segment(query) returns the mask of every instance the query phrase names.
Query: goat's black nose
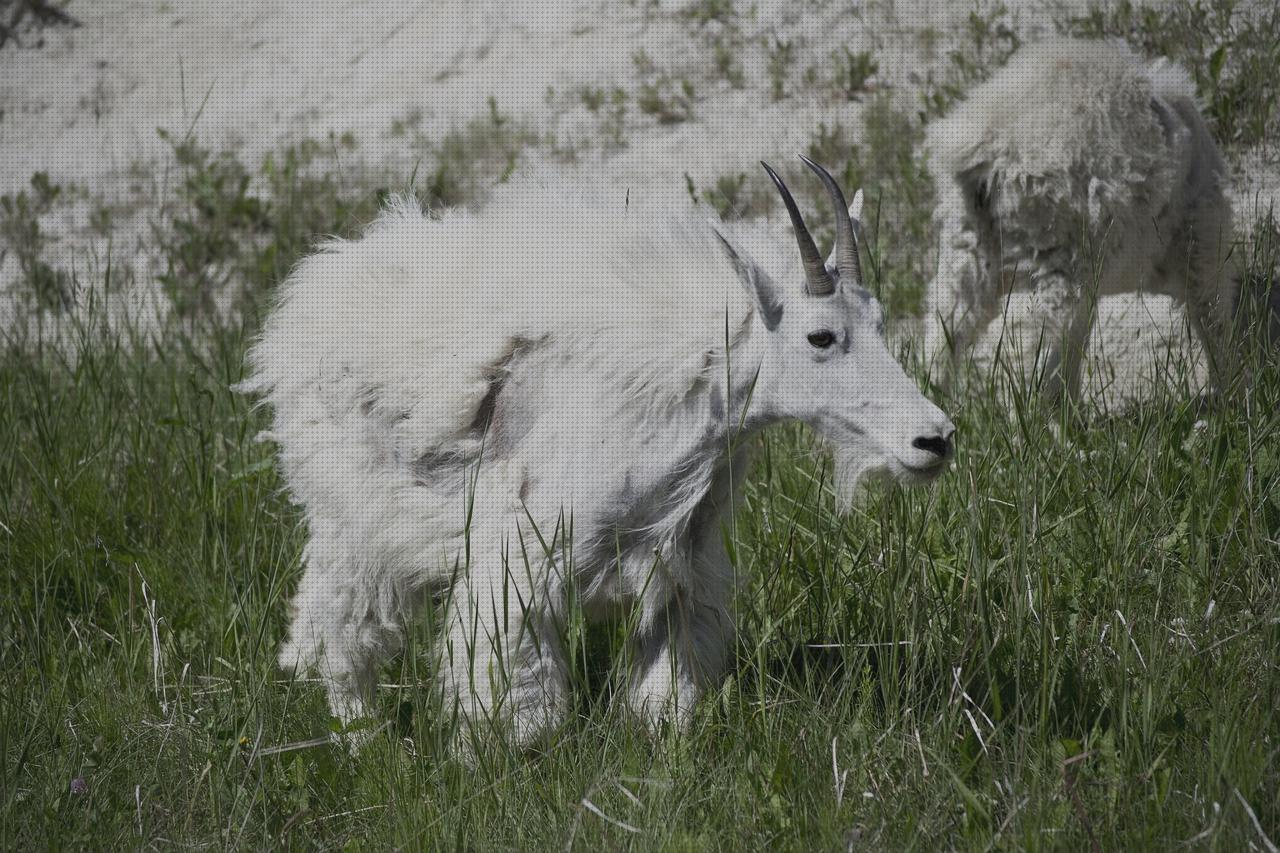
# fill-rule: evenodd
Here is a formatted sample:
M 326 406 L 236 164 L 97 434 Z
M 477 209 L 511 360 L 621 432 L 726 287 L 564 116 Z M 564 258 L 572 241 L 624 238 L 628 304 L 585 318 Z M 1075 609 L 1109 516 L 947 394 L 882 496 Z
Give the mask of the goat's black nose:
M 912 447 L 923 450 L 945 459 L 949 455 L 950 449 L 950 437 L 945 438 L 940 436 L 919 436 L 912 441 Z

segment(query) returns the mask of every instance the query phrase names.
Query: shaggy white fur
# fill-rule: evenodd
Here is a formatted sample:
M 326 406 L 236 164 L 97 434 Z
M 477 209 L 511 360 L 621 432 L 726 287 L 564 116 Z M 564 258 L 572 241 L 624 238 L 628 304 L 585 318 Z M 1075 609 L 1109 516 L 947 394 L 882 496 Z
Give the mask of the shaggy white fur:
M 1127 46 L 1111 42 L 1056 39 L 1027 47 L 928 131 L 931 167 L 939 192 L 940 253 L 937 273 L 928 290 L 925 346 L 931 357 L 964 351 L 998 314 L 1011 288 L 1032 290 L 1023 363 L 1051 398 L 1078 394 L 1081 353 L 1101 296 L 1138 290 L 1167 294 L 1185 303 L 1194 329 L 1207 350 L 1213 384 L 1224 387 L 1232 363 L 1230 339 L 1238 286 L 1229 254 L 1233 238 L 1224 164 L 1198 110 L 1192 83 L 1184 71 L 1166 62 L 1146 64 Z
M 833 441 L 847 489 L 863 474 L 882 471 L 905 481 L 932 479 L 946 464 L 953 427 L 919 392 L 885 348 L 875 301 L 851 280 L 827 298 L 804 295 L 793 253 L 762 224 L 739 229 L 724 243 L 707 223 L 644 211 L 636 201 L 604 204 L 530 188 L 517 202 L 476 214 L 449 210 L 435 222 L 408 203 L 394 203 L 357 242 L 330 241 L 290 275 L 250 357 L 254 375 L 240 387 L 270 402 L 285 480 L 305 512 L 310 535 L 282 666 L 319 666 L 335 714 L 346 721 L 364 714 L 377 663 L 399 647 L 404 624 L 426 593 L 449 590 L 448 623 L 440 644 L 440 689 L 467 722 L 500 721 L 523 743 L 558 723 L 566 709 L 565 661 L 559 635 L 571 599 L 592 617 L 624 607 L 638 610 L 629 703 L 646 721 L 686 717 L 696 697 L 723 669 L 733 628 L 728 609 L 735 580 L 721 534 L 745 469 L 742 436 L 785 418 L 805 419 Z M 815 331 L 830 331 L 832 344 L 819 348 L 807 339 Z

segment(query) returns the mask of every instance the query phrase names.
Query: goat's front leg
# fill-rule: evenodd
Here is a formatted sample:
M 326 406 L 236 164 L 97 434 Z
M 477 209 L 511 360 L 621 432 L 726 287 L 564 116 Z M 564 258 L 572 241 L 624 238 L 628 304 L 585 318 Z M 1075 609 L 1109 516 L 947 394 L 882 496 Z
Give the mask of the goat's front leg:
M 1019 355 L 1023 364 L 1030 372 L 1020 375 L 1021 387 L 1037 384 L 1043 401 L 1052 408 L 1078 402 L 1080 397 L 1080 377 L 1084 354 L 1096 312 L 1096 298 L 1061 272 L 1048 271 L 1033 276 L 1034 288 L 1028 309 L 1026 333 L 1019 342 L 1024 349 Z
M 440 653 L 440 686 L 444 709 L 456 713 L 464 735 L 481 742 L 492 736 L 526 747 L 547 735 L 563 721 L 567 707 L 566 663 L 559 635 L 559 609 L 556 604 L 559 586 L 542 559 L 525 558 L 515 551 L 493 559 L 474 558 L 465 576 L 455 585 Z M 474 744 L 459 743 L 464 751 Z
M 314 664 L 327 691 L 330 711 L 345 728 L 368 714 L 373 694 L 377 666 L 400 649 L 402 642 L 402 626 L 411 615 L 418 598 L 402 583 L 383 571 L 360 572 L 351 567 L 360 565 L 360 556 L 347 551 L 337 537 L 328 536 L 321 522 L 313 522 L 314 536 L 304 552 L 305 571 L 291 608 L 293 613 L 287 642 L 282 645 L 279 658 L 282 669 L 299 675 Z M 351 733 L 347 743 L 355 749 L 371 734 L 369 729 Z
M 937 271 L 928 288 L 924 324 L 924 343 L 928 369 L 935 380 L 953 381 L 968 357 L 972 346 L 1000 311 L 1000 283 L 993 270 L 992 250 L 976 231 L 956 221 L 943 222 Z
M 719 683 L 724 674 L 735 634 L 729 606 L 734 587 L 734 572 L 722 540 L 718 516 L 693 534 L 688 552 L 686 582 L 677 581 L 675 593 L 643 624 L 633 642 L 633 662 L 627 698 L 629 708 L 653 731 L 660 729 L 665 719 L 682 731 L 688 726 L 694 706 L 708 688 Z
M 635 657 L 627 696 L 628 706 L 652 732 L 659 730 L 665 720 L 671 722 L 681 731 L 687 728 L 694 708 L 705 691 L 723 676 L 733 635 L 727 608 L 700 600 L 681 590 L 657 616 L 653 623 L 635 641 Z

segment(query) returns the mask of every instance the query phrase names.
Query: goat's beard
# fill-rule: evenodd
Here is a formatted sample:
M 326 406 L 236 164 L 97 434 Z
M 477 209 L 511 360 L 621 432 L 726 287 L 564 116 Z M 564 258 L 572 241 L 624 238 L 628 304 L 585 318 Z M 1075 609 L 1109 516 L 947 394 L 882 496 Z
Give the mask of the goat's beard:
M 889 475 L 889 469 L 878 456 L 867 448 L 859 445 L 836 445 L 832 447 L 833 461 L 833 487 L 835 494 L 837 511 L 842 514 L 849 512 L 865 492 L 865 486 L 869 483 Z

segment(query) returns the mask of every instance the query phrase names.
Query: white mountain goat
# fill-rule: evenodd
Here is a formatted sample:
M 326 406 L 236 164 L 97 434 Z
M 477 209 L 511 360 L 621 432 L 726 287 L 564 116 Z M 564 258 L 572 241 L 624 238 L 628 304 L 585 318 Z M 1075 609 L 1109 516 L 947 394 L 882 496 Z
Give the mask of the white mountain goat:
M 769 169 L 790 214 L 805 273 L 796 275 L 773 240 L 749 246 L 750 230 L 729 238 L 706 223 L 640 216 L 635 205 L 586 208 L 561 200 L 471 214 L 449 210 L 436 222 L 408 203 L 393 204 L 359 241 L 331 241 L 290 274 L 250 358 L 254 373 L 240 389 L 262 395 L 275 411 L 272 429 L 288 488 L 303 507 L 310 534 L 282 667 L 319 667 L 333 713 L 346 722 L 365 714 L 378 662 L 399 648 L 404 624 L 424 596 L 448 590 L 448 616 L 439 647 L 439 687 L 464 724 L 501 722 L 507 736 L 524 743 L 555 726 L 567 711 L 567 664 L 559 636 L 572 593 L 588 618 L 633 607 L 637 620 L 628 703 L 646 722 L 684 721 L 697 697 L 724 669 L 734 627 L 728 610 L 735 577 L 721 535 L 746 469 L 743 436 L 793 418 L 814 426 L 834 447 L 840 486 L 847 493 L 861 476 L 878 473 L 908 483 L 932 480 L 952 455 L 953 424 L 921 394 L 885 346 L 881 308 L 861 285 L 853 223 L 840 215 L 834 270 L 823 263 L 787 189 Z M 842 215 L 845 201 L 830 175 L 811 163 Z
M 1110 42 L 1057 39 L 1025 48 L 928 131 L 932 173 L 939 191 L 940 256 L 927 299 L 926 350 L 934 364 L 945 367 L 947 354 L 961 355 L 999 314 L 1011 289 L 1031 290 L 1027 322 L 1040 358 L 1033 366 L 1047 398 L 1078 395 L 1081 354 L 1093 325 L 1097 297 L 1138 290 L 1168 294 L 1186 305 L 1191 324 L 1207 353 L 1212 384 L 1222 389 L 1234 359 L 1229 343 L 1238 287 L 1231 258 L 1231 211 L 1223 192 L 1227 176 L 1223 161 L 1197 108 L 1193 84 L 1184 71 L 1163 61 L 1147 65 L 1126 46 Z

